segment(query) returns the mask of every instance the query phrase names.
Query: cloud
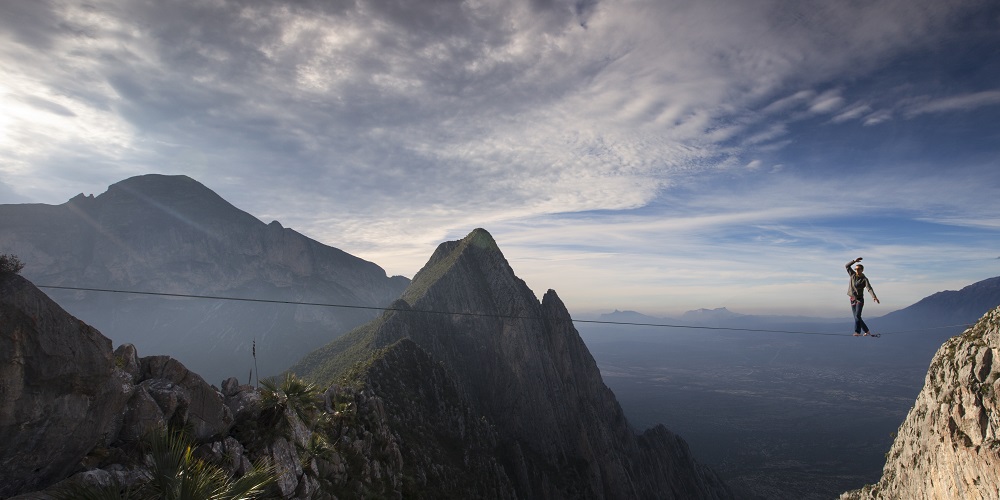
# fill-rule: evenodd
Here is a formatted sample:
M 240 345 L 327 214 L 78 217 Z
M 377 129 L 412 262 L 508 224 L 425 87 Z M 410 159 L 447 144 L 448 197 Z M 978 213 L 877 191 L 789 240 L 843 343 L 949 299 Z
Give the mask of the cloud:
M 47 0 L 35 2 L 0 2 L 0 109 L 0 176 L 22 198 L 59 204 L 77 192 L 98 193 L 124 177 L 152 171 L 189 174 L 244 209 L 370 259 L 398 274 L 412 274 L 435 244 L 479 226 L 518 227 L 524 221 L 556 220 L 575 214 L 624 214 L 691 201 L 690 211 L 707 210 L 703 215 L 650 211 L 669 220 L 644 231 L 642 221 L 624 225 L 637 232 L 632 236 L 605 225 L 581 224 L 592 231 L 608 231 L 643 248 L 660 231 L 721 236 L 717 228 L 778 222 L 812 212 L 801 208 L 820 198 L 824 207 L 815 216 L 842 216 L 844 186 L 835 167 L 790 156 L 809 127 L 883 123 L 895 116 L 965 109 L 996 102 L 990 92 L 893 107 L 861 83 L 888 62 L 952 35 L 954 21 L 978 8 L 976 2 L 891 0 L 850 6 L 814 0 L 801 2 L 698 0 L 649 1 L 535 0 L 455 2 L 425 1 L 180 1 L 176 2 Z M 750 193 L 730 188 L 794 174 L 802 183 Z M 698 191 L 723 192 L 739 207 L 716 206 L 723 201 L 685 196 Z M 916 84 L 895 87 L 897 101 L 930 93 Z M 760 207 L 763 194 L 798 204 Z M 864 189 L 873 200 L 887 200 L 884 190 Z M 907 208 L 916 202 L 889 196 Z
M 892 112 L 888 110 L 880 110 L 872 113 L 868 115 L 864 118 L 863 123 L 866 126 L 876 125 L 887 121 L 891 120 L 893 116 Z
M 937 99 L 927 100 L 918 104 L 912 105 L 906 110 L 906 114 L 910 117 L 923 114 L 963 111 L 971 110 L 984 107 L 1000 105 L 1000 90 L 985 91 L 952 96 Z
M 840 90 L 830 90 L 818 96 L 810 102 L 809 110 L 814 113 L 831 113 L 843 107 L 844 99 L 840 94 Z
M 26 203 L 30 201 L 20 195 L 3 181 L 0 181 L 0 204 L 5 204 Z
M 839 123 L 860 118 L 860 117 L 871 114 L 873 110 L 868 104 L 856 104 L 849 107 L 845 110 L 835 116 L 832 120 L 835 123 Z

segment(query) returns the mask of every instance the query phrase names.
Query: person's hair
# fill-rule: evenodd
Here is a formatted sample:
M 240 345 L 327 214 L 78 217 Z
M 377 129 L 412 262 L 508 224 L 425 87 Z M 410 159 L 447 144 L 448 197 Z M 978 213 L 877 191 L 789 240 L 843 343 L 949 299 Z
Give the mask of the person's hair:
M 864 267 L 863 265 L 859 264 L 856 267 L 857 270 L 859 271 L 863 271 Z

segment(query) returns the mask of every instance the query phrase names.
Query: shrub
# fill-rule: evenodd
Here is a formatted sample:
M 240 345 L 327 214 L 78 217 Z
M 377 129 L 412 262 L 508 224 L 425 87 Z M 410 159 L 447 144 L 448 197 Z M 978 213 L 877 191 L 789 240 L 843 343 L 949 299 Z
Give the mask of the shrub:
M 2 254 L 0 257 L 0 275 L 17 274 L 24 268 L 24 263 L 14 255 Z
M 233 477 L 228 472 L 214 464 L 199 459 L 194 456 L 192 439 L 183 432 L 160 429 L 145 438 L 142 448 L 144 459 L 138 470 L 138 481 L 126 486 L 116 478 L 108 485 L 73 484 L 57 488 L 52 496 L 56 500 L 245 500 L 270 497 L 268 490 L 279 477 L 277 468 L 265 460 L 253 464 L 252 468 L 240 477 Z
M 315 384 L 305 382 L 289 372 L 282 381 L 272 378 L 265 379 L 262 383 L 262 419 L 266 425 L 281 425 L 285 424 L 283 415 L 286 409 L 290 409 L 310 428 L 314 428 L 322 411 L 322 393 Z

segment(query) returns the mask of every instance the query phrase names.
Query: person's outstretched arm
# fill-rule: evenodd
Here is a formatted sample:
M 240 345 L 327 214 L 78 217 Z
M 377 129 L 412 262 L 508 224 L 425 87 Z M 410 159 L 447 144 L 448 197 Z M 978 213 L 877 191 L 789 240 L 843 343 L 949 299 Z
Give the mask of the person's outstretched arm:
M 871 296 L 876 303 L 880 303 L 879 299 L 878 298 L 872 288 L 869 280 L 866 280 L 867 285 L 867 289 Z

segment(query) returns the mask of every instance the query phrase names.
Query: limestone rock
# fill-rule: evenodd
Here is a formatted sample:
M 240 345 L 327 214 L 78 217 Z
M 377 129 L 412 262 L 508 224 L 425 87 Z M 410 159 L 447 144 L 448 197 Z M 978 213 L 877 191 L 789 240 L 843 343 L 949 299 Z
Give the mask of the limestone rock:
M 97 445 L 111 442 L 122 423 L 119 418 L 131 390 L 128 378 L 115 364 L 110 341 L 93 328 L 72 317 L 26 280 L 18 275 L 0 276 L 0 444 L 0 497 L 41 488 L 64 478 L 76 469 L 81 459 Z
M 242 386 L 236 378 L 230 378 L 223 381 L 222 388 L 225 403 L 233 417 L 234 421 L 256 420 L 259 416 L 261 407 L 261 394 L 253 386 L 246 384 Z
M 131 383 L 135 384 L 139 382 L 141 374 L 141 368 L 137 350 L 133 344 L 121 344 L 114 352 L 114 358 L 123 371 L 129 376 Z
M 135 392 L 128 402 L 125 410 L 123 427 L 119 435 L 120 440 L 134 443 L 139 441 L 150 432 L 156 429 L 165 428 L 168 422 L 163 410 L 158 402 L 150 393 L 147 385 L 140 384 Z
M 989 312 L 966 332 L 947 341 L 934 356 L 922 389 L 900 429 L 887 457 L 882 477 L 878 483 L 842 495 L 841 499 L 949 499 L 988 500 L 1000 498 L 1000 399 L 1000 363 L 995 362 L 1000 354 L 1000 307 Z
M 232 426 L 233 416 L 221 393 L 209 384 L 199 375 L 189 370 L 177 360 L 167 356 L 150 356 L 141 359 L 141 378 L 147 389 L 163 410 L 165 419 L 169 422 L 182 423 L 191 426 L 196 439 L 205 439 L 226 434 Z

